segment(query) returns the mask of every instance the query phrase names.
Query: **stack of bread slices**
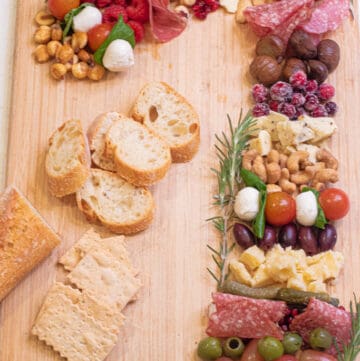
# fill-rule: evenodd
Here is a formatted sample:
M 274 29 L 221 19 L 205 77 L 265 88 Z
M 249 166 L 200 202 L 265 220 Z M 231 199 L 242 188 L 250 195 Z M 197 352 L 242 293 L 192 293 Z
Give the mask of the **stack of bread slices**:
M 167 84 L 160 82 L 146 84 L 138 96 L 131 113 L 131 117 L 127 117 L 116 112 L 105 113 L 97 117 L 89 128 L 87 137 L 79 120 L 69 120 L 56 130 L 50 139 L 48 152 L 46 158 L 46 169 L 51 193 L 58 198 L 75 193 L 78 206 L 90 221 L 99 221 L 113 232 L 123 234 L 132 234 L 146 229 L 153 219 L 154 203 L 152 195 L 147 188 L 164 178 L 172 162 L 186 162 L 191 160 L 198 151 L 200 140 L 200 126 L 198 116 L 191 104 Z

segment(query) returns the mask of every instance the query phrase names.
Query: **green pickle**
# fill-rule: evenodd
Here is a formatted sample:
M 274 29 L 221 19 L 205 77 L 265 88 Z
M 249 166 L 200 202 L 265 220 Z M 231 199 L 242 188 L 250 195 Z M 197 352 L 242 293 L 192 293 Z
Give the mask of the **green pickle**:
M 215 360 L 220 357 L 222 356 L 222 346 L 220 340 L 217 338 L 211 337 L 207 337 L 205 338 L 199 342 L 198 346 L 197 353 L 200 358 L 204 360 Z
M 223 345 L 224 354 L 229 357 L 239 357 L 241 356 L 243 352 L 245 347 L 244 344 L 240 338 L 235 337 L 231 337 L 227 339 L 226 339 Z
M 224 284 L 221 290 L 222 292 L 251 298 L 258 299 L 275 299 L 280 287 L 276 286 L 265 287 L 259 288 L 253 288 L 237 282 L 228 280 Z

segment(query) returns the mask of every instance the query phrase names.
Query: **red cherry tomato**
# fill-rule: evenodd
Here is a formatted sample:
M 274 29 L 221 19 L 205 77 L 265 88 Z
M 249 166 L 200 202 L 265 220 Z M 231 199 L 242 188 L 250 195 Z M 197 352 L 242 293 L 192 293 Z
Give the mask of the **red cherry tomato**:
M 80 0 L 48 0 L 48 7 L 52 15 L 61 20 L 63 20 L 66 14 L 73 9 L 74 9 L 80 6 Z
M 240 361 L 264 361 L 264 358 L 259 354 L 258 349 L 258 344 L 259 340 L 255 339 L 253 339 L 246 347 L 243 354 L 242 355 Z
M 347 195 L 343 190 L 336 188 L 328 188 L 320 193 L 319 202 L 325 214 L 325 217 L 329 220 L 337 220 L 342 218 L 348 213 L 350 206 L 349 199 Z
M 106 39 L 109 35 L 114 25 L 110 23 L 105 23 L 97 25 L 88 31 L 88 42 L 91 49 L 94 53 L 97 50 Z
M 321 352 L 313 350 L 306 350 L 302 352 L 301 353 L 299 360 L 300 361 L 337 361 L 337 359 L 329 354 L 325 353 L 326 352 Z
M 291 355 L 284 355 L 279 358 L 274 361 L 298 361 L 296 357 Z
M 266 221 L 270 224 L 276 226 L 281 226 L 287 224 L 291 222 L 295 219 L 296 213 L 296 203 L 292 196 L 285 192 L 276 192 L 268 194 L 266 203 L 265 210 Z

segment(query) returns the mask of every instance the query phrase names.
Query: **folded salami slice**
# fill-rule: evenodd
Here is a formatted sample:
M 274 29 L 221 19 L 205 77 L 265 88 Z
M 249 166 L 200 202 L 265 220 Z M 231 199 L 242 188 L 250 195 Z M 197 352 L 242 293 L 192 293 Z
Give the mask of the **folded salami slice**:
M 168 8 L 169 2 L 168 0 L 149 0 L 150 10 L 150 23 L 153 35 L 158 40 L 162 42 L 167 42 L 180 35 L 186 27 L 187 21 L 185 17 L 181 15 L 176 13 Z
M 326 32 L 335 30 L 350 13 L 350 0 L 321 0 L 316 3 L 310 19 L 304 23 L 300 26 L 304 31 L 315 34 L 322 34 Z
M 311 16 L 314 0 L 283 0 L 277 2 L 256 6 L 247 7 L 244 12 L 245 17 L 250 26 L 257 35 L 261 37 L 265 36 L 269 34 L 274 34 L 280 36 L 286 43 L 294 30 L 297 27 Z
M 245 297 L 219 293 L 214 293 L 213 299 L 216 309 L 209 317 L 209 324 L 206 332 L 209 336 L 220 337 L 228 337 L 235 336 L 243 338 L 261 338 L 265 336 L 272 336 L 282 340 L 283 332 L 277 323 L 283 318 L 287 309 L 286 303 L 281 301 L 257 300 Z
M 337 341 L 340 347 L 343 343 L 347 344 L 350 340 L 351 332 L 351 317 L 350 313 L 346 311 L 329 304 L 313 298 L 309 302 L 305 311 L 294 318 L 290 326 L 291 331 L 294 331 L 300 334 L 307 343 L 312 330 L 319 327 L 326 329 Z

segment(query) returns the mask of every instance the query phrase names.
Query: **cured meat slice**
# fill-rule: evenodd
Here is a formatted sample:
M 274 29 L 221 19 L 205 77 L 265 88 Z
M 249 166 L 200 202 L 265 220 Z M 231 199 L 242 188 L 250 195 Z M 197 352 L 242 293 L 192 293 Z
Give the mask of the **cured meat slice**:
M 280 301 L 258 300 L 245 297 L 219 293 L 214 293 L 213 299 L 216 309 L 209 317 L 209 324 L 206 332 L 209 336 L 220 337 L 228 337 L 235 336 L 243 338 L 261 338 L 265 336 L 272 336 L 282 340 L 283 332 L 277 323 L 283 318 L 287 309 L 285 302 Z
M 301 25 L 301 27 L 304 31 L 315 34 L 322 34 L 326 32 L 335 30 L 349 14 L 350 8 L 350 0 L 321 0 L 316 3 L 310 19 Z
M 176 13 L 168 8 L 169 2 L 166 0 L 149 0 L 150 10 L 150 23 L 153 35 L 158 40 L 162 42 L 167 42 L 178 36 L 183 32 L 187 25 L 187 21 L 185 17 L 181 15 Z
M 280 36 L 283 40 L 287 42 L 294 29 L 310 17 L 312 12 L 312 8 L 314 4 L 314 0 L 284 0 L 273 3 L 256 6 L 247 7 L 244 12 L 245 17 L 250 26 L 257 35 L 261 37 L 265 36 L 269 34 L 274 34 Z
M 346 311 L 329 304 L 313 298 L 309 302 L 305 311 L 294 318 L 290 325 L 291 330 L 299 333 L 305 341 L 308 341 L 311 331 L 316 328 L 319 327 L 326 329 L 337 341 L 340 347 L 343 343 L 347 344 L 350 340 L 351 334 L 351 317 L 350 313 Z

